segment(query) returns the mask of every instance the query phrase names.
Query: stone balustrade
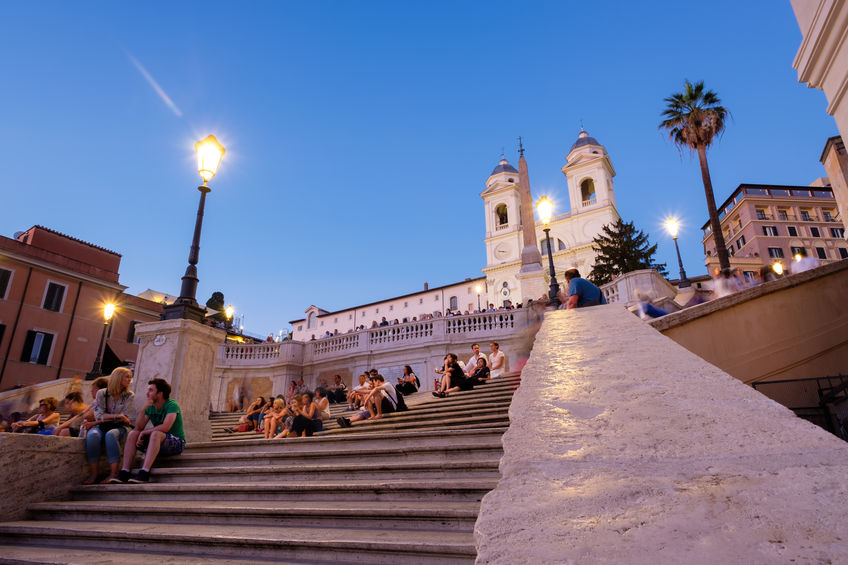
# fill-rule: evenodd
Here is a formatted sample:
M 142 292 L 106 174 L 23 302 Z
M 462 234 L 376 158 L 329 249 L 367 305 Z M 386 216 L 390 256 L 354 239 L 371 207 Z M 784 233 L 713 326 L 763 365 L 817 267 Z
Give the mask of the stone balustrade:
M 288 341 L 276 343 L 248 344 L 222 344 L 219 350 L 218 367 L 263 367 L 291 363 L 311 363 L 343 358 L 358 354 L 402 349 L 441 342 L 458 341 L 465 339 L 492 339 L 509 335 L 528 326 L 528 314 L 532 317 L 528 310 L 519 310 L 488 312 L 472 315 L 437 318 L 369 329 L 308 342 Z

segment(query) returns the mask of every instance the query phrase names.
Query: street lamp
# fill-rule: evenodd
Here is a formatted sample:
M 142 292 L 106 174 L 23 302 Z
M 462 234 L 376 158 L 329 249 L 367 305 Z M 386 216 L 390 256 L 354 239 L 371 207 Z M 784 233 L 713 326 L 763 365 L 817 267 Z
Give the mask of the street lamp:
M 672 217 L 671 217 L 666 220 L 665 225 L 666 230 L 673 237 L 678 260 L 680 272 L 680 279 L 678 284 L 678 288 L 685 288 L 691 286 L 691 282 L 687 277 L 683 265 L 677 241 L 677 236 L 679 232 L 679 221 Z
M 234 309 L 232 305 L 228 305 L 224 310 L 225 318 L 225 328 L 224 343 L 226 343 L 227 339 L 228 330 L 232 323 L 233 313 L 234 315 Z
M 201 192 L 192 243 L 188 260 L 189 264 L 182 279 L 180 294 L 179 298 L 171 305 L 165 307 L 162 316 L 162 320 L 173 319 L 189 319 L 199 322 L 204 321 L 205 309 L 199 306 L 195 298 L 198 281 L 196 265 L 198 261 L 200 236 L 204 211 L 206 194 L 212 190 L 206 185 L 215 175 L 226 150 L 212 134 L 195 144 L 198 162 L 198 172 L 204 182 L 197 189 Z
M 560 304 L 559 297 L 559 293 L 560 289 L 555 274 L 554 264 L 552 256 L 553 251 L 551 245 L 549 232 L 553 209 L 553 202 L 545 196 L 542 196 L 536 204 L 537 211 L 544 226 L 543 230 L 546 236 L 546 242 L 548 253 L 550 273 L 550 279 L 549 302 L 554 308 L 558 308 Z
M 104 323 L 96 356 L 92 370 L 87 375 L 86 380 L 92 380 L 100 376 L 101 376 L 101 364 L 102 352 L 104 345 L 106 329 L 113 317 L 115 310 L 114 304 L 110 303 L 106 303 L 103 309 Z
M 480 299 L 482 288 L 482 286 L 478 284 L 475 288 L 477 294 L 478 310 L 478 314 L 481 310 L 481 304 Z
M 779 276 L 783 275 L 784 271 L 784 268 L 781 262 L 777 261 L 772 266 L 772 270 Z

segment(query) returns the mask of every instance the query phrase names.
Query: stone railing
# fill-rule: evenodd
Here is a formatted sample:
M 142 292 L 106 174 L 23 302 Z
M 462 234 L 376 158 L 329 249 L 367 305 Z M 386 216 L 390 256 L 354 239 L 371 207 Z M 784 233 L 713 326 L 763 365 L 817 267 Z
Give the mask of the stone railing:
M 608 303 L 621 303 L 628 308 L 637 302 L 635 295 L 637 289 L 654 299 L 673 298 L 677 295 L 677 290 L 654 269 L 646 269 L 627 273 L 600 287 Z
M 374 352 L 383 353 L 394 350 L 402 350 L 444 342 L 461 342 L 465 339 L 484 339 L 505 337 L 536 322 L 529 310 L 519 310 L 489 312 L 470 315 L 438 318 L 370 329 L 308 342 L 290 341 L 254 345 L 222 344 L 219 349 L 218 366 L 223 368 L 248 367 L 270 367 L 275 365 L 316 363 Z

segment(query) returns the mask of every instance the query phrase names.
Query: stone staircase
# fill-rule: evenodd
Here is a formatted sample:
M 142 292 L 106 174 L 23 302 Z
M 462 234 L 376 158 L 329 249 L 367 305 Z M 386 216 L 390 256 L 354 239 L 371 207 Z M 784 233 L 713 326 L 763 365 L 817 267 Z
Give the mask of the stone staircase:
M 239 414 L 213 414 L 213 441 L 190 444 L 180 457 L 160 460 L 149 484 L 78 486 L 68 501 L 33 504 L 28 509 L 28 521 L 0 523 L 0 560 L 4 563 L 262 563 L 472 563 L 476 557 L 473 530 L 482 497 L 497 484 L 502 453 L 501 437 L 509 423 L 508 408 L 519 377 L 511 375 L 472 390 L 436 400 L 428 391 L 406 397 L 411 410 L 341 429 L 332 421 L 326 430 L 310 438 L 264 440 L 252 432 L 229 434 L 222 430 L 237 421 Z M 334 406 L 332 412 L 344 412 L 345 406 Z

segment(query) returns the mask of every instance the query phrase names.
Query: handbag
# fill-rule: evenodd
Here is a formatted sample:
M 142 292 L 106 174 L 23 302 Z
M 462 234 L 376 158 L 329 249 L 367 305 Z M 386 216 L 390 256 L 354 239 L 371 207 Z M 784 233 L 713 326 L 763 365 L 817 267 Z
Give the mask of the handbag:
M 98 426 L 100 430 L 104 434 L 114 429 L 125 427 L 125 425 L 122 421 L 118 420 L 112 420 L 108 421 L 101 422 Z M 105 405 L 107 411 L 108 409 L 108 389 L 105 389 Z

